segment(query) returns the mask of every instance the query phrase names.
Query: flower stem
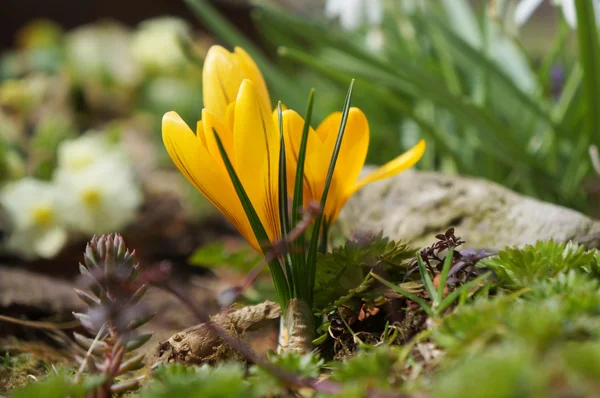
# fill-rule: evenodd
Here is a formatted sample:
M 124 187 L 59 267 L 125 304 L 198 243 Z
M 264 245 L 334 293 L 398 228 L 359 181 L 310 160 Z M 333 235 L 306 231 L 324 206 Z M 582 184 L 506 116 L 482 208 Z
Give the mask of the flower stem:
M 314 337 L 315 326 L 312 311 L 306 302 L 300 299 L 291 299 L 283 317 L 282 315 L 280 327 L 278 352 L 286 352 L 295 351 L 302 354 L 312 351 L 312 341 Z

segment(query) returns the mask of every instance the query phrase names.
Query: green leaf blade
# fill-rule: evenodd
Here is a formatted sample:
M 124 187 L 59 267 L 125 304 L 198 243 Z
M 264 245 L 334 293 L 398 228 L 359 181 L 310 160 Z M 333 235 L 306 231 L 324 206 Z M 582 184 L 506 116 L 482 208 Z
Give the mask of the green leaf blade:
M 420 305 L 423 310 L 431 317 L 435 317 L 435 313 L 432 308 L 425 300 L 401 288 L 386 280 L 380 276 L 372 272 L 371 271 L 371 275 L 377 280 L 389 288 L 411 300 Z
M 288 215 L 289 211 L 288 206 L 287 183 L 286 156 L 283 124 L 282 105 L 280 101 L 277 108 L 278 116 L 278 125 L 280 132 L 279 174 L 278 178 L 279 188 L 279 200 L 280 224 L 283 242 L 288 242 L 288 235 L 291 229 L 290 223 Z M 290 253 L 288 252 L 283 255 L 283 260 L 289 284 L 291 298 L 296 297 L 296 284 L 294 283 L 293 272 L 293 264 Z
M 454 247 L 451 247 L 448 252 L 444 261 L 443 268 L 440 277 L 438 288 L 438 299 L 441 300 L 443 299 L 443 294 L 445 287 L 448 275 L 453 262 Z
M 349 87 L 344 103 L 340 125 L 336 141 L 330 162 L 322 196 L 320 203 L 321 211 L 314 224 L 309 247 L 307 263 L 308 275 L 308 290 L 309 304 L 312 308 L 312 299 L 315 281 L 316 267 L 316 260 L 319 249 L 319 240 L 321 233 L 321 226 L 325 218 L 324 211 L 329 190 L 332 180 L 337 160 L 340 150 L 349 114 L 350 106 L 354 84 L 354 80 L 352 80 Z
M 427 292 L 435 306 L 439 301 L 438 294 L 434 286 L 430 275 L 424 263 L 420 254 L 418 254 L 417 257 L 418 266 L 422 281 Z
M 235 190 L 246 214 L 255 235 L 265 255 L 268 253 L 268 246 L 262 246 L 269 241 L 268 235 L 257 214 L 225 150 L 221 140 L 215 129 L 213 129 L 213 133 L 226 168 Z M 278 301 L 284 311 L 291 296 L 289 284 L 282 267 L 278 259 L 274 259 L 268 263 L 272 274 Z

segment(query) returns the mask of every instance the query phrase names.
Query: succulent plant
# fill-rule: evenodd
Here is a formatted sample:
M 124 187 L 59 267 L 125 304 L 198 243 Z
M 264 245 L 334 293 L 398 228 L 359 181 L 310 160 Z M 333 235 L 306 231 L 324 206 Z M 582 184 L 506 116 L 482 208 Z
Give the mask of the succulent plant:
M 74 332 L 75 341 L 88 352 L 86 356 L 77 358 L 83 368 L 87 368 L 88 374 L 102 375 L 102 383 L 94 390 L 89 393 L 88 397 L 108 397 L 120 394 L 135 388 L 139 385 L 139 379 L 119 380 L 125 373 L 143 368 L 144 355 L 134 353 L 151 338 L 152 333 L 136 334 L 135 330 L 150 320 L 153 315 L 144 309 L 139 302 L 146 291 L 148 285 L 137 280 L 139 264 L 135 262 L 134 253 L 128 250 L 122 237 L 116 233 L 105 236 L 94 237 L 87 245 L 84 255 L 84 264 L 80 264 L 81 280 L 82 289 L 76 288 L 74 292 L 90 307 L 86 312 L 73 314 L 93 337 L 88 337 Z

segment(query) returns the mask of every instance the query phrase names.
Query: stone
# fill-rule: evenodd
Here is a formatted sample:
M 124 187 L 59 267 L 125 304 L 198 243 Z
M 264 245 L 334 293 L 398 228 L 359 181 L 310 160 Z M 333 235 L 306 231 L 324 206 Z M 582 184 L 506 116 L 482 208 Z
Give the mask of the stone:
M 449 227 L 454 227 L 457 235 L 466 241 L 465 247 L 479 249 L 498 250 L 508 246 L 523 246 L 541 240 L 553 239 L 558 242 L 573 241 L 583 244 L 590 248 L 600 248 L 600 222 L 576 211 L 519 194 L 493 182 L 475 178 L 445 175 L 433 172 L 420 172 L 411 170 L 388 179 L 372 183 L 364 187 L 349 200 L 338 219 L 338 227 L 347 234 L 353 231 L 374 232 L 381 231 L 392 239 L 410 241 L 416 248 L 426 246 L 434 241 L 434 235 L 445 232 Z

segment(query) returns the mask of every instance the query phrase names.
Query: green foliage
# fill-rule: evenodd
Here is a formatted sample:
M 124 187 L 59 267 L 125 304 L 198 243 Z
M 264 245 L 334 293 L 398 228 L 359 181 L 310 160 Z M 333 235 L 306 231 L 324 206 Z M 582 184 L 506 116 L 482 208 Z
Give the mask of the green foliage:
M 435 381 L 432 397 L 436 398 L 481 397 L 491 398 L 530 397 L 593 397 L 597 395 L 599 373 L 600 349 L 598 342 L 572 342 L 552 348 L 540 357 L 530 346 L 519 344 L 505 344 L 488 349 L 478 357 L 466 358 L 441 372 Z
M 557 298 L 566 306 L 570 308 L 583 308 L 590 311 L 600 305 L 598 292 L 600 285 L 600 281 L 585 274 L 572 269 L 567 272 L 558 274 L 555 278 L 540 281 L 532 285 L 523 295 L 524 298 L 537 301 L 552 298 Z
M 586 109 L 584 123 L 578 138 L 584 141 L 578 143 L 578 151 L 586 153 L 580 147 L 591 141 L 597 143 L 598 139 L 596 136 L 600 130 L 600 47 L 598 39 L 598 29 L 596 25 L 595 3 L 588 1 L 577 1 L 576 11 L 578 24 L 577 35 L 578 39 L 580 60 L 583 70 L 583 97 L 585 100 Z M 583 161 L 578 168 L 586 171 L 589 167 L 589 163 Z
M 536 281 L 552 278 L 562 272 L 572 269 L 591 274 L 593 276 L 598 275 L 599 266 L 598 255 L 595 250 L 587 251 L 584 246 L 573 243 L 558 243 L 551 241 L 538 242 L 534 245 L 528 245 L 522 248 L 507 248 L 499 252 L 497 257 L 490 258 L 481 262 L 478 266 L 492 270 L 498 279 L 498 285 L 507 288 L 516 289 L 530 285 Z
M 252 366 L 247 370 L 239 363 L 228 363 L 213 367 L 206 365 L 199 367 L 180 364 L 171 364 L 161 366 L 154 371 L 151 382 L 140 391 L 136 396 L 140 398 L 151 398 L 172 397 L 193 398 L 197 397 L 220 398 L 238 397 L 250 398 L 284 396 L 290 387 L 268 372 L 256 366 Z M 269 361 L 274 365 L 295 375 L 299 378 L 319 376 L 324 363 L 317 355 L 312 354 L 300 355 L 292 352 L 279 355 L 273 354 L 269 355 Z
M 408 291 L 401 286 L 398 286 L 384 279 L 378 275 L 372 274 L 376 279 L 390 289 L 416 303 L 431 317 L 440 317 L 446 309 L 450 307 L 460 296 L 465 297 L 469 294 L 471 289 L 475 291 L 481 287 L 484 280 L 488 279 L 489 274 L 482 275 L 462 285 L 442 299 L 438 298 L 437 293 L 429 295 L 430 300 L 426 300 Z M 425 273 L 423 276 L 424 285 L 427 286 L 427 281 L 432 285 L 429 274 Z
M 16 390 L 10 394 L 9 398 L 77 398 L 86 396 L 86 392 L 97 386 L 102 382 L 102 378 L 94 377 L 83 378 L 83 381 L 75 382 L 69 373 L 63 371 L 59 371 L 46 377 L 41 381 Z
M 188 260 L 190 264 L 197 265 L 209 268 L 213 268 L 221 266 L 228 266 L 236 269 L 242 272 L 248 272 L 260 261 L 260 257 L 250 246 L 245 244 L 240 247 L 231 248 L 222 241 L 218 241 L 203 246 L 194 251 Z
M 525 397 L 544 397 L 543 386 L 547 380 L 543 380 L 544 376 L 535 365 L 536 361 L 530 349 L 526 346 L 508 346 L 506 347 L 499 347 L 475 358 L 467 359 L 455 368 L 442 374 L 435 386 L 433 396 L 437 398 L 482 397 L 492 398 Z
M 398 354 L 395 348 L 384 345 L 373 347 L 364 346 L 358 355 L 342 363 L 334 363 L 332 372 L 331 379 L 345 384 L 366 385 L 377 385 L 381 380 L 383 375 L 389 375 L 393 369 L 394 364 L 398 361 Z
M 511 295 L 501 294 L 491 299 L 480 298 L 472 304 L 459 307 L 455 312 L 444 317 L 440 326 L 434 333 L 433 339 L 451 355 L 462 355 L 467 352 L 479 351 L 487 345 L 499 341 L 508 340 L 524 344 L 543 353 L 548 347 L 564 341 L 579 340 L 594 340 L 600 338 L 600 297 L 599 282 L 573 270 L 566 273 L 561 273 L 554 278 L 533 283 L 531 287 Z
M 307 378 L 305 377 L 315 378 L 320 375 L 324 362 L 318 355 L 310 353 L 302 355 L 295 352 L 287 352 L 280 354 L 271 353 L 268 360 L 274 365 L 283 370 L 288 371 L 296 375 L 300 378 Z M 290 386 L 275 376 L 263 369 L 256 366 L 252 366 L 249 371 L 250 375 L 248 379 L 252 387 L 254 393 L 261 397 L 276 396 L 285 396 Z
M 301 355 L 296 352 L 283 352 L 285 353 L 277 354 L 271 353 L 269 356 L 269 361 L 279 368 L 292 372 L 302 377 L 310 377 L 314 378 L 318 377 L 324 364 L 324 360 L 319 357 L 318 355 L 310 353 Z
M 5 351 L 4 356 L 0 356 L 0 367 L 13 368 L 17 367 L 21 364 L 26 363 L 29 359 L 29 355 L 26 354 L 15 356 L 10 355 L 7 351 L 6 353 Z
M 570 62 L 573 55 L 568 29 L 561 29 L 544 42 L 551 48 L 541 61 L 533 58 L 521 41 L 506 2 L 494 2 L 488 7 L 471 7 L 467 0 L 452 1 L 426 2 L 425 6 L 403 7 L 396 2 L 387 2 L 382 25 L 377 32 L 384 43 L 381 49 L 372 50 L 363 45 L 367 29 L 351 32 L 340 29 L 317 13 L 306 12 L 308 18 L 290 12 L 267 1 L 260 2 L 254 15 L 263 37 L 280 55 L 280 68 L 299 75 L 291 66 L 300 65 L 323 78 L 314 81 L 338 88 L 338 96 L 348 78 L 355 78 L 360 91 L 368 93 L 368 100 L 360 103 L 377 129 L 373 129 L 373 147 L 381 148 L 386 145 L 397 150 L 397 142 L 405 148 L 414 144 L 417 138 L 427 138 L 428 150 L 419 167 L 480 176 L 496 181 L 527 194 L 583 209 L 588 205 L 582 183 L 591 169 L 585 150 L 597 141 L 598 112 L 592 111 L 598 107 L 598 44 L 593 12 L 581 11 L 577 32 L 580 62 Z M 370 161 L 379 163 L 389 160 L 389 150 L 369 154 Z M 560 66 L 566 77 L 565 85 L 549 72 Z M 390 140 L 388 131 L 397 131 L 401 129 L 398 140 Z M 584 1 L 588 11 L 593 7 Z
M 333 220 L 328 220 L 325 213 L 321 212 L 316 216 L 313 226 L 313 230 L 310 239 L 306 263 L 308 278 L 308 288 L 307 301 L 309 308 L 313 308 L 316 278 L 317 260 L 319 253 L 326 253 L 328 244 L 328 235 L 329 223 Z M 329 190 L 332 183 L 337 160 L 340 152 L 343 139 L 350 110 L 352 96 L 355 80 L 352 79 L 345 98 L 342 110 L 339 128 L 332 154 L 330 160 L 326 177 L 324 183 L 323 191 L 319 200 L 320 208 L 324 210 L 326 207 Z M 308 134 L 309 128 L 308 123 L 306 120 L 304 129 Z M 303 186 L 303 184 L 298 185 Z
M 415 253 L 406 243 L 394 241 L 380 234 L 362 241 L 354 240 L 347 240 L 344 246 L 338 247 L 325 254 L 320 254 L 317 259 L 317 266 L 315 292 L 314 307 L 316 311 L 323 312 L 342 297 L 346 301 L 360 292 L 364 292 L 366 287 L 373 281 L 367 276 L 371 270 L 376 269 L 390 276 L 393 280 L 401 280 L 407 271 L 408 260 L 413 258 Z
M 245 370 L 241 364 L 232 363 L 213 367 L 207 366 L 195 367 L 178 364 L 163 366 L 157 369 L 151 382 L 139 394 L 139 398 L 170 398 L 174 397 L 189 398 L 247 398 L 257 397 L 245 380 Z
M 303 355 L 292 352 L 268 355 L 268 360 L 275 368 L 296 380 L 321 378 L 323 373 L 329 373 L 328 381 L 342 389 L 337 393 L 317 392 L 317 397 L 363 397 L 370 394 L 424 393 L 435 398 L 470 397 L 593 397 L 597 395 L 600 361 L 600 281 L 596 276 L 598 252 L 575 245 L 546 242 L 518 249 L 508 248 L 497 258 L 486 260 L 486 268 L 492 266 L 499 278 L 489 280 L 497 288 L 485 290 L 485 294 L 473 294 L 472 287 L 481 281 L 475 276 L 459 285 L 449 285 L 447 293 L 436 286 L 430 270 L 424 267 L 419 278 L 429 278 L 429 294 L 422 281 L 393 282 L 427 304 L 435 316 L 427 326 L 400 346 L 379 343 L 375 346 L 362 343 L 355 356 L 325 365 L 324 360 L 314 353 Z M 301 387 L 258 366 L 233 363 L 211 367 L 207 365 L 198 367 L 176 364 L 158 367 L 147 386 L 136 392 L 139 398 L 182 397 L 291 397 L 302 393 Z M 407 249 L 379 237 L 366 244 L 351 243 L 320 259 L 331 265 L 347 262 L 366 275 L 354 289 L 346 290 L 347 294 L 333 301 L 348 310 L 357 304 L 371 302 L 381 295 L 385 284 L 374 287 L 373 269 L 386 268 L 390 274 L 404 275 L 410 267 L 404 264 Z M 59 390 L 76 397 L 85 392 L 85 388 L 76 389 L 68 378 L 51 375 L 45 382 L 43 394 Z M 65 395 L 41 395 L 38 383 L 12 395 L 27 398 L 37 396 L 52 398 Z M 435 312 L 433 304 L 437 297 L 439 308 L 456 290 L 461 292 L 444 311 Z M 442 279 L 449 274 L 450 261 L 446 261 L 436 278 Z M 417 302 L 407 297 L 402 305 L 407 307 Z M 442 352 L 442 355 L 428 357 L 424 352 Z M 87 380 L 84 384 L 89 387 L 95 380 Z M 402 317 L 403 310 L 392 315 Z M 330 276 L 330 283 L 340 276 Z M 415 277 L 420 274 L 414 267 Z M 391 258 L 399 261 L 384 261 Z

